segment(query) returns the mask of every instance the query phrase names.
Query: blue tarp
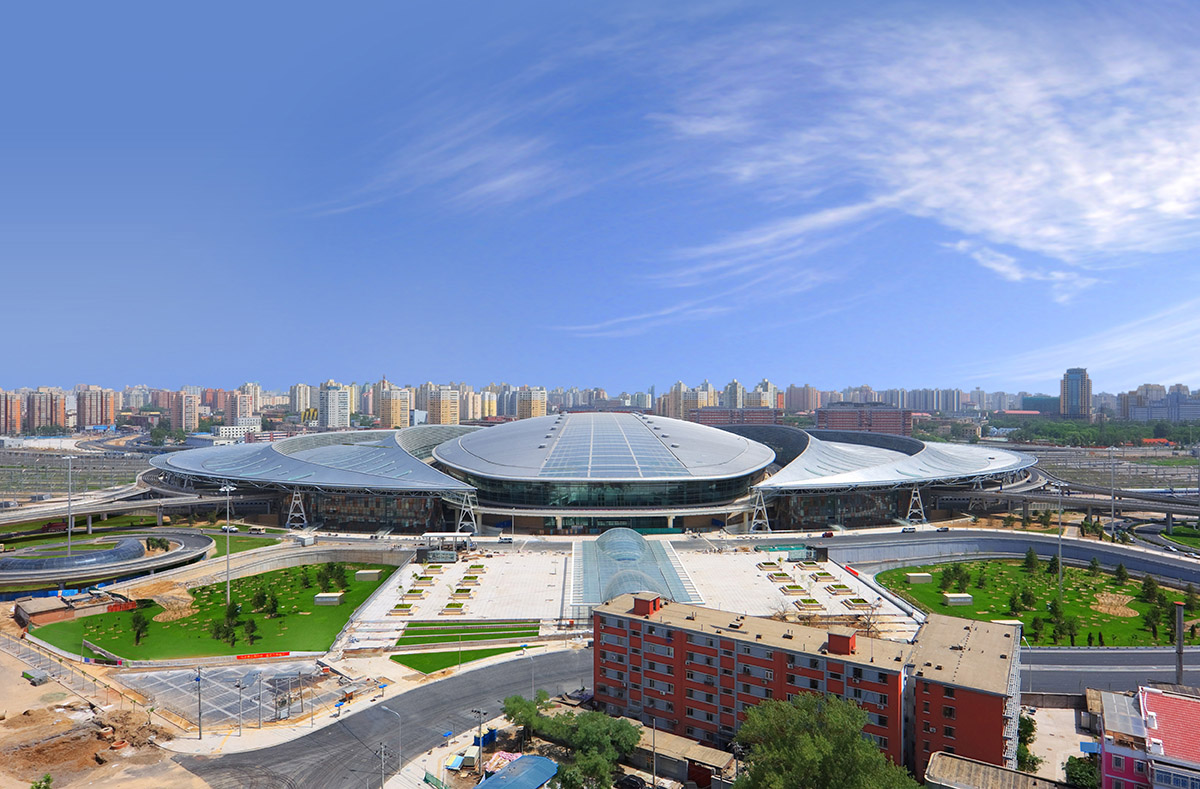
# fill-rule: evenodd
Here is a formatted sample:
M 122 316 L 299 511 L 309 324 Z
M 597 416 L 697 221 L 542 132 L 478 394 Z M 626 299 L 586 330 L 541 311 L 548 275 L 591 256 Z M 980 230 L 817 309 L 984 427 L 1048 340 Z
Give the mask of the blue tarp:
M 477 785 L 476 789 L 539 789 L 557 774 L 557 764 L 550 759 L 531 755 L 525 755 L 513 761 L 504 768 Z

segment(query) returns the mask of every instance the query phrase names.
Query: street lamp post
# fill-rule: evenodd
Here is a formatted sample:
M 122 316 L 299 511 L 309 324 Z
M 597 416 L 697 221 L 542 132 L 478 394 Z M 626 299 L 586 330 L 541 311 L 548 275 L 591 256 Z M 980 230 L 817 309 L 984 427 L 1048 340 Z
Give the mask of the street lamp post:
M 194 680 L 196 684 L 197 694 L 197 709 L 198 739 L 202 740 L 203 731 L 202 724 L 202 712 L 201 689 L 201 670 L 198 666 L 196 669 L 196 676 Z
M 398 757 L 397 773 L 399 773 L 403 767 L 402 756 L 402 718 L 399 713 L 381 704 L 382 709 L 396 716 L 398 721 L 398 740 L 397 759 Z
M 1115 508 L 1115 462 L 1114 455 L 1115 447 L 1111 446 L 1108 449 L 1110 464 L 1110 525 L 1113 530 L 1113 535 L 1114 542 L 1116 535 Z
M 243 699 L 243 692 L 244 686 L 243 682 L 240 678 L 235 684 L 235 686 L 238 690 L 239 700 L 238 733 L 240 738 L 242 735 L 243 707 L 242 703 Z
M 220 488 L 220 492 L 224 492 L 226 497 L 226 521 L 225 525 L 226 541 L 226 568 L 227 572 L 226 583 L 226 600 L 227 606 L 231 601 L 231 584 L 230 543 L 230 536 L 232 529 L 230 521 L 230 493 L 237 489 L 229 483 Z
M 67 462 L 67 492 L 68 496 L 67 509 L 67 556 L 71 556 L 72 552 L 73 518 L 73 472 L 73 456 L 62 456 Z
M 477 774 L 482 775 L 482 724 L 486 713 L 482 710 L 478 709 L 473 709 L 470 711 L 478 717 L 478 731 L 477 735 L 478 745 L 478 750 L 476 754 L 476 758 Z
M 536 702 L 535 679 L 535 668 L 532 654 L 528 653 L 527 649 L 527 645 L 525 645 L 526 653 L 526 657 L 530 660 L 531 676 L 531 691 L 530 700 Z
M 1061 604 L 1062 596 L 1063 572 L 1063 558 L 1062 554 L 1063 550 L 1063 541 L 1064 531 L 1062 498 L 1063 486 L 1061 483 L 1057 486 L 1058 498 L 1058 523 L 1059 527 L 1058 544 L 1058 596 Z

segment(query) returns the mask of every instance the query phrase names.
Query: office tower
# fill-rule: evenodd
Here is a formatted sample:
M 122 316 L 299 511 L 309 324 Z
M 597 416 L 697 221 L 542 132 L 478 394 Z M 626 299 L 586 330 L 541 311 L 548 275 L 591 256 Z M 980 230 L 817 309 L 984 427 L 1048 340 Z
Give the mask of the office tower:
M 236 392 L 227 395 L 224 419 L 224 425 L 236 426 L 243 423 L 238 419 L 253 418 L 253 395 L 244 393 Z
M 199 395 L 187 393 L 180 391 L 174 399 L 171 414 L 171 424 L 173 429 L 193 432 L 199 428 Z
M 1086 368 L 1069 368 L 1064 375 L 1060 384 L 1059 413 L 1063 418 L 1074 419 L 1090 420 L 1092 415 L 1092 392 L 1091 381 L 1087 374 Z
M 328 429 L 335 429 L 348 428 L 350 424 L 351 406 L 349 388 L 331 380 L 320 386 L 318 393 L 318 427 Z
M 407 389 L 394 387 L 380 390 L 381 398 L 378 404 L 380 427 L 386 429 L 407 428 L 410 424 L 410 416 L 412 393 Z
M 455 390 L 448 387 L 442 388 L 429 389 L 428 396 L 427 420 L 429 424 L 459 424 L 459 393 Z
M 93 426 L 111 426 L 115 424 L 116 417 L 115 396 L 111 390 L 103 390 L 97 387 L 77 392 L 76 397 L 76 426 L 81 429 Z
M 23 425 L 22 416 L 22 396 L 14 393 L 0 391 L 0 435 L 21 435 Z
M 517 391 L 517 419 L 524 419 L 545 416 L 547 409 L 547 393 L 545 389 L 540 387 L 523 387 Z

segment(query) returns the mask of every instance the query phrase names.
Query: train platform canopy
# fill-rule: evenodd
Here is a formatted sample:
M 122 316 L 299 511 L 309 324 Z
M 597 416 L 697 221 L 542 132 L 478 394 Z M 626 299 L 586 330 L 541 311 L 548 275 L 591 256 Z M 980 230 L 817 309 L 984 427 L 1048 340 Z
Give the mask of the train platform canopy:
M 862 488 L 890 488 L 932 483 L 959 483 L 976 479 L 996 477 L 1028 468 L 1037 462 L 1033 456 L 989 446 L 926 443 L 882 434 L 812 431 L 804 450 L 781 470 L 756 486 L 765 493 L 796 491 L 843 490 Z
M 242 482 L 254 485 L 395 493 L 399 492 L 464 493 L 471 491 L 472 487 L 441 472 L 416 457 L 405 448 L 400 437 L 404 430 L 369 430 L 305 434 L 271 443 L 254 443 L 189 450 L 157 456 L 150 461 L 156 468 L 182 477 L 220 482 Z

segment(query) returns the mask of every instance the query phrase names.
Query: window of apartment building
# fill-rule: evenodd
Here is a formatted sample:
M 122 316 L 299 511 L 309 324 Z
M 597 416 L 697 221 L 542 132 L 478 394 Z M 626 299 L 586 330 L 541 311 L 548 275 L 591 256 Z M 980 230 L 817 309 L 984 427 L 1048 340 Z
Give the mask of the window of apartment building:
M 733 672 L 732 669 L 726 668 L 721 668 L 721 672 L 723 676 L 733 676 Z
M 734 651 L 726 649 L 722 649 L 721 652 L 723 656 L 728 657 L 734 657 Z
M 1125 783 L 1120 779 L 1114 779 L 1112 785 L 1112 789 L 1125 789 Z
M 747 645 L 743 645 L 742 649 L 742 653 L 747 655 L 751 654 L 751 647 Z
M 955 698 L 955 688 L 946 686 L 948 687 L 943 688 L 945 698 Z
M 925 681 L 926 682 L 922 682 L 922 691 L 925 693 L 930 693 L 931 687 L 929 682 Z
M 1125 770 L 1124 760 L 1124 756 L 1114 755 L 1112 757 L 1112 763 L 1113 769 L 1118 770 Z
M 830 671 L 828 675 L 829 679 L 832 680 L 838 681 L 842 680 L 842 674 L 838 672 Z
M 769 681 L 773 680 L 773 670 L 764 670 L 764 679 Z
M 923 703 L 923 712 L 925 713 L 929 713 L 930 711 L 930 702 L 926 701 L 924 702 Z
M 819 689 L 820 685 L 819 681 L 815 679 L 809 679 L 809 688 L 815 690 Z
M 944 736 L 948 738 L 955 738 L 955 727 L 951 726 L 944 726 L 943 729 Z
M 863 675 L 862 669 L 858 667 L 854 667 L 852 670 L 852 677 L 856 679 L 862 679 Z
M 878 683 L 886 683 L 887 675 L 883 672 L 878 672 L 877 679 Z
M 743 693 L 752 693 L 750 684 L 743 683 L 741 687 Z
M 819 669 L 820 665 L 818 660 L 814 658 L 809 658 L 809 669 Z
M 942 714 L 944 718 L 952 720 L 955 719 L 956 713 L 955 707 L 949 706 L 943 706 L 942 710 Z
M 1147 773 L 1147 765 L 1145 761 L 1135 760 L 1134 769 L 1135 773 L 1141 775 Z
M 943 747 L 943 751 L 949 754 L 956 754 L 956 748 L 948 745 Z
M 927 753 L 931 750 L 930 746 L 930 742 L 928 740 L 924 740 L 926 741 L 923 741 L 923 751 Z

